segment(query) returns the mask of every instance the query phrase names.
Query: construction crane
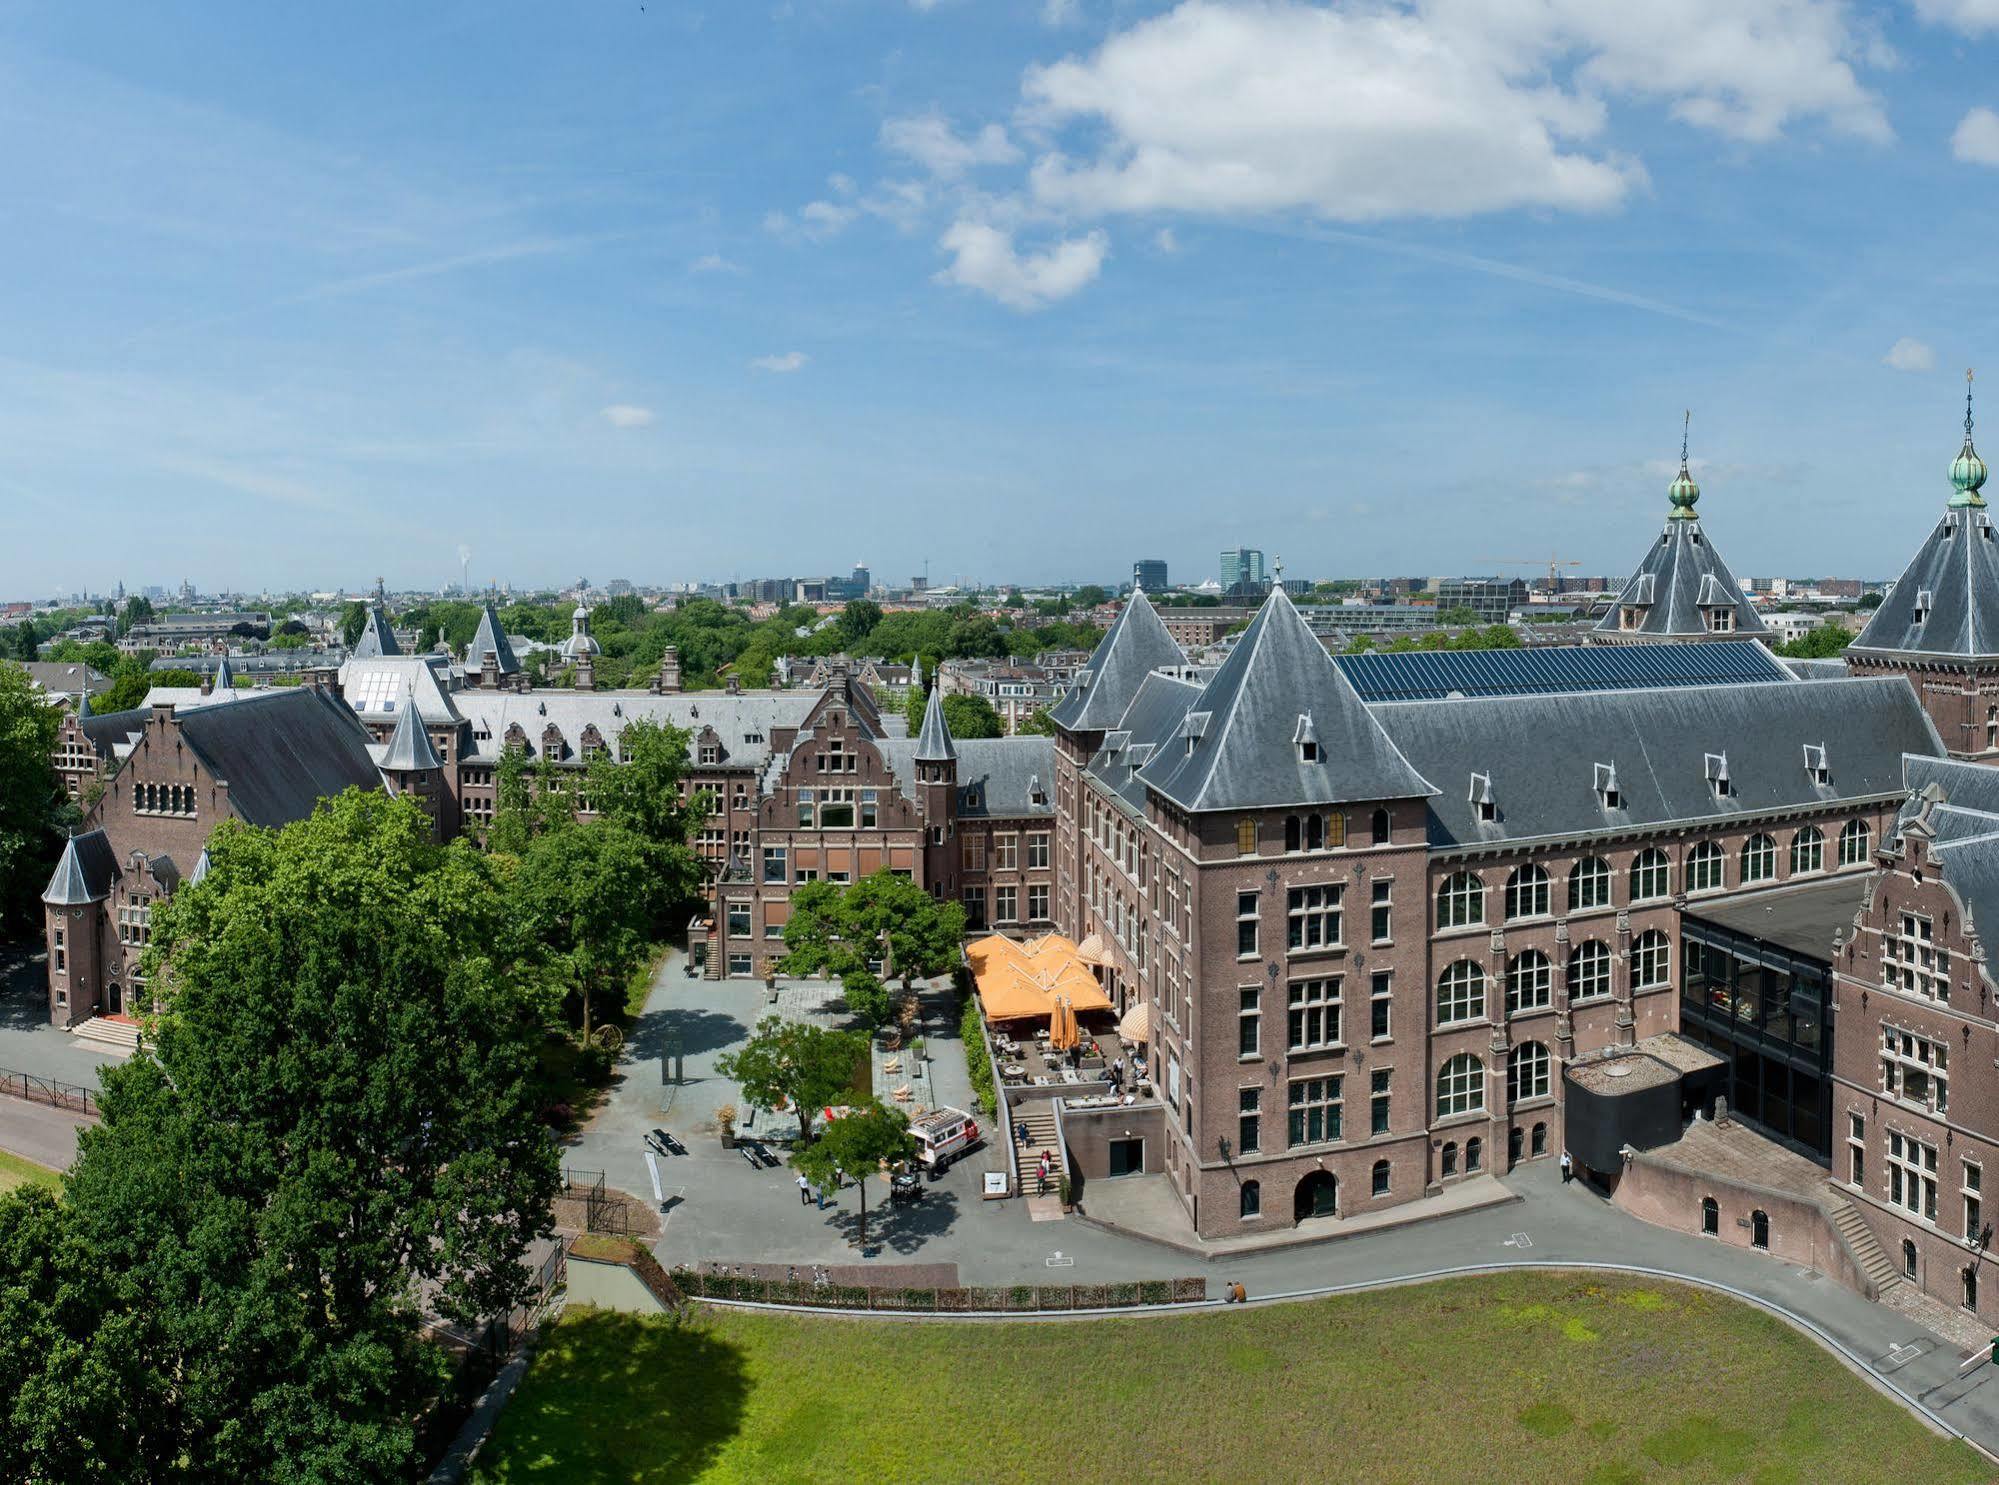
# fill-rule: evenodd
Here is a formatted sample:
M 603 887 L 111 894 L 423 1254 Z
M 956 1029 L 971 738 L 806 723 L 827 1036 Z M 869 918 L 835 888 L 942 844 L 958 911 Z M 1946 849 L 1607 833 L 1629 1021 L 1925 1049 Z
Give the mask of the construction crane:
M 1546 567 L 1550 593 L 1561 592 L 1561 568 L 1583 565 L 1576 559 L 1563 559 L 1556 555 L 1543 559 L 1502 559 L 1483 557 L 1474 560 L 1479 563 L 1503 567 Z

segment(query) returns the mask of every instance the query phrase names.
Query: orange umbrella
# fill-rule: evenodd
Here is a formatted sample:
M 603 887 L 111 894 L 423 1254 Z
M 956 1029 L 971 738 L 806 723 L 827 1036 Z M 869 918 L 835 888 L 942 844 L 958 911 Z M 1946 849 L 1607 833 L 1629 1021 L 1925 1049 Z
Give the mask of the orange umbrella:
M 1067 997 L 1060 997 L 1055 1000 L 1051 1016 L 1049 1037 L 1050 1045 L 1057 1050 L 1066 1051 L 1074 1048 L 1079 1042 L 1079 1031 L 1074 1009 Z

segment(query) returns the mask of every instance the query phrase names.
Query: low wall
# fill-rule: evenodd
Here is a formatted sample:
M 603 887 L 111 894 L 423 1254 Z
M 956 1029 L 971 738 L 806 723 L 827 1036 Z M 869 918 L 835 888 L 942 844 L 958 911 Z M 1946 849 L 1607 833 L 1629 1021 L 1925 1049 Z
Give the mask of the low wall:
M 1157 1174 L 1165 1171 L 1164 1106 L 1156 1102 L 1126 1106 L 1078 1109 L 1064 1104 L 1058 1111 L 1059 1128 L 1072 1173 L 1083 1180 L 1107 1179 L 1109 1143 L 1117 1139 L 1136 1138 L 1144 1141 L 1142 1174 Z
M 634 1314 L 655 1315 L 667 1313 L 667 1309 L 629 1266 L 621 1263 L 582 1258 L 572 1253 L 568 1266 L 566 1307 L 584 1306 Z
M 1826 1275 L 1862 1295 L 1868 1288 L 1824 1208 L 1803 1195 L 1691 1170 L 1638 1151 L 1628 1155 L 1612 1196 L 1613 1204 L 1642 1221 L 1693 1235 L 1702 1235 L 1702 1200 L 1711 1196 L 1719 1206 L 1719 1230 L 1711 1240 L 1742 1248 L 1753 1248 L 1752 1213 L 1761 1209 L 1770 1220 L 1767 1253 Z

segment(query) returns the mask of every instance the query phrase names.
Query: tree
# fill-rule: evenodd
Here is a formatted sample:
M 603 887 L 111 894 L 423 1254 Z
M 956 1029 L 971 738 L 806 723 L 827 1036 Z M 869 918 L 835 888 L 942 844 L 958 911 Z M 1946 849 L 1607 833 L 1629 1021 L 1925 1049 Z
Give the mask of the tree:
M 895 998 L 879 978 L 864 968 L 851 970 L 841 976 L 843 996 L 849 1011 L 860 1019 L 871 1035 L 895 1015 Z
M 859 1198 L 859 1246 L 867 1247 L 865 1178 L 915 1157 L 919 1148 L 905 1115 L 871 1097 L 830 1122 L 819 1140 L 795 1153 L 790 1163 L 823 1191 L 837 1186 L 841 1178 L 854 1180 Z
M 614 822 L 602 819 L 580 823 L 567 822 L 530 837 L 512 881 L 520 922 L 545 952 L 561 983 L 574 993 L 578 1003 L 582 1043 L 591 1043 L 595 1002 L 606 989 L 622 986 L 647 959 L 664 887 L 651 871 L 653 853 L 640 835 Z
M 1465 605 L 1458 605 L 1438 613 L 1437 621 L 1440 625 L 1453 627 L 1477 624 L 1480 616 L 1475 609 Z
M 700 821 L 707 815 L 709 792 L 704 790 L 684 798 L 679 790 L 688 764 L 690 732 L 669 724 L 639 717 L 630 721 L 618 738 L 618 758 L 604 752 L 591 762 L 588 774 L 587 794 L 600 819 L 631 831 L 644 845 L 648 860 L 649 888 L 658 915 L 654 928 L 664 929 L 666 917 L 699 897 L 708 869 L 691 844 Z
M 953 694 L 945 697 L 943 704 L 945 719 L 954 737 L 960 739 L 996 738 L 1003 735 L 1004 729 L 998 713 L 984 696 L 969 694 Z
M 1031 735 L 1054 736 L 1057 730 L 1052 718 L 1051 710 L 1043 708 L 1032 712 L 1019 724 L 1018 731 L 1022 734 Z
M 881 622 L 884 615 L 878 603 L 863 598 L 851 600 L 844 607 L 839 627 L 844 642 L 850 647 L 859 647 Z
M 1100 606 L 1109 601 L 1109 595 L 1103 587 L 1092 583 L 1078 588 L 1072 596 L 1072 607 L 1079 609 L 1088 609 Z
M 350 649 L 357 643 L 368 622 L 368 605 L 358 600 L 346 604 L 339 627 L 343 644 Z
M 502 1310 L 525 1296 L 527 1244 L 549 1232 L 560 1157 L 536 1119 L 529 1077 L 540 1028 L 510 964 L 516 947 L 491 864 L 467 848 L 432 843 L 429 820 L 413 802 L 352 791 L 280 832 L 224 823 L 209 841 L 210 871 L 155 908 L 145 974 L 156 1003 L 148 1046 L 102 1074 L 101 1123 L 83 1132 L 62 1203 L 19 1194 L 0 1204 L 0 1310 L 26 1295 L 39 1320 L 0 1341 L 0 1392 L 12 1418 L 0 1431 L 0 1469 L 7 1477 L 49 1481 L 308 1480 L 333 1485 L 408 1476 L 416 1461 L 416 1421 L 439 1384 L 444 1363 L 417 1323 L 420 1302 L 467 1322 Z
M 1826 621 L 1792 641 L 1775 646 L 1775 654 L 1789 658 L 1836 658 L 1844 652 L 1853 639 L 1853 634 L 1838 622 Z
M 869 1049 L 865 1037 L 771 1015 L 761 1020 L 744 1046 L 717 1059 L 716 1066 L 723 1076 L 738 1082 L 747 1101 L 773 1112 L 789 1106 L 799 1119 L 801 1145 L 812 1143 L 814 1117 L 820 1108 L 848 1101 L 854 1092 L 857 1075 Z
M 870 958 L 889 961 L 907 993 L 914 978 L 940 974 L 956 963 L 964 933 L 963 904 L 939 901 L 907 878 L 883 869 L 843 888 L 823 881 L 803 884 L 792 895 L 790 916 L 784 927 L 785 955 L 780 965 L 784 973 L 798 976 L 826 972 L 838 978 L 865 971 Z
M 923 686 L 913 684 L 905 690 L 903 706 L 910 737 L 919 736 L 927 704 L 927 691 Z
M 13 665 L 0 665 L 0 927 L 22 929 L 39 919 L 38 899 L 58 855 L 58 828 L 64 817 L 62 795 L 50 758 L 61 723 L 61 710 L 38 691 L 25 671 Z
M 1862 612 L 1871 612 L 1879 607 L 1885 595 L 1878 591 L 1864 592 L 1857 603 L 1857 609 Z

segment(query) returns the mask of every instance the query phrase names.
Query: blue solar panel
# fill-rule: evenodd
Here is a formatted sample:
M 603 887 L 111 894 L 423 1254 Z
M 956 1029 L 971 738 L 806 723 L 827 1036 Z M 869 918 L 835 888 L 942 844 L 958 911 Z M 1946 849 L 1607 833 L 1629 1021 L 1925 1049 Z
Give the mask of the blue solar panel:
M 1454 696 L 1497 696 L 1792 681 L 1796 679 L 1761 645 L 1750 641 L 1712 643 L 1563 646 L 1509 650 L 1376 652 L 1333 657 L 1365 702 L 1439 699 Z

